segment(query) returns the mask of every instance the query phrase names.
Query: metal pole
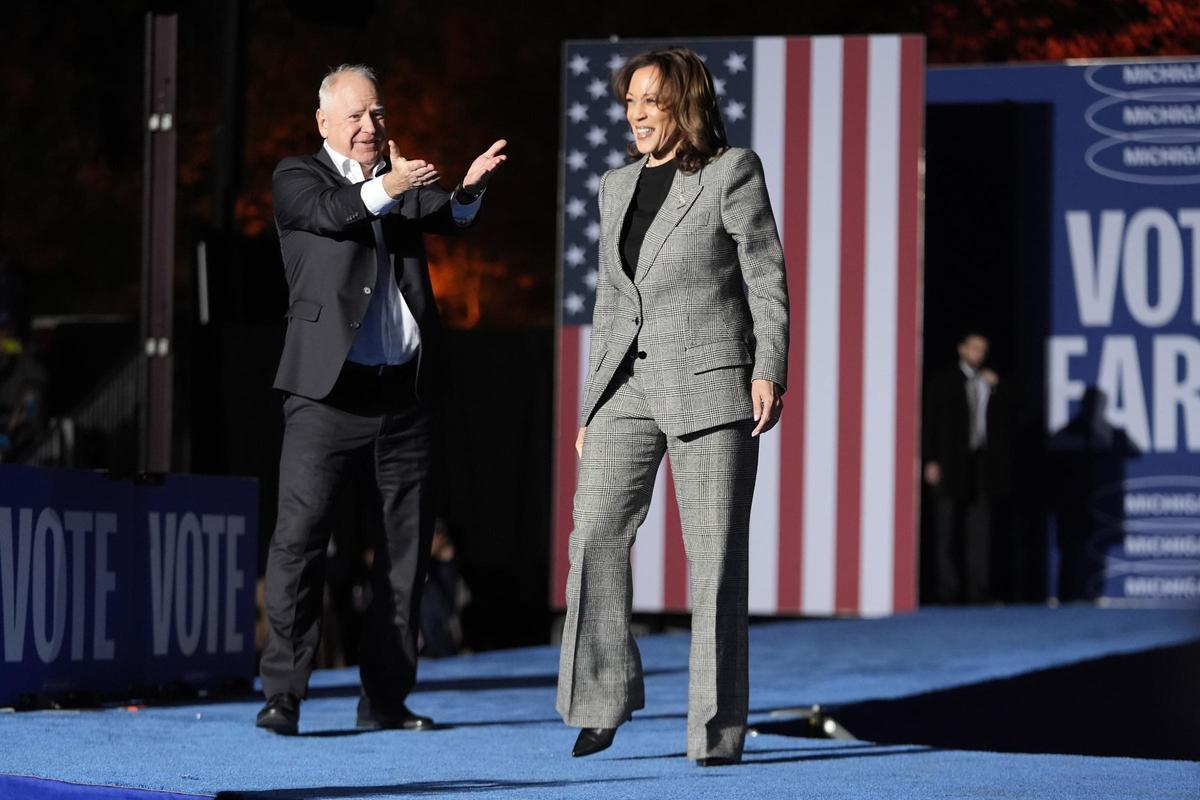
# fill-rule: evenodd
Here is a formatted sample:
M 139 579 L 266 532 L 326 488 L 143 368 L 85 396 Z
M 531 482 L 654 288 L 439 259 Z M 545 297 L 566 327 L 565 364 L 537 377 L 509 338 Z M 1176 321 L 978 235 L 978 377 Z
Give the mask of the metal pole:
M 225 0 L 225 13 L 222 85 L 222 119 L 215 133 L 213 212 L 212 216 L 214 229 L 221 236 L 230 236 L 234 229 L 234 207 L 241 176 L 243 102 L 242 97 L 242 0 Z
M 143 355 L 139 467 L 142 472 L 167 472 L 171 470 L 173 433 L 173 356 L 172 349 L 175 251 L 176 157 L 177 15 L 147 13 L 146 20 L 145 98 L 146 133 L 144 155 L 142 316 Z

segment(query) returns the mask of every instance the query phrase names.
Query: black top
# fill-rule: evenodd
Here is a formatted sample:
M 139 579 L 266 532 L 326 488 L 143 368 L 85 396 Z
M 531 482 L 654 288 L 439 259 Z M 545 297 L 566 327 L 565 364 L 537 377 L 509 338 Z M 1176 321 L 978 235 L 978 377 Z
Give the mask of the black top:
M 641 248 L 647 231 L 668 194 L 677 169 L 676 160 L 671 160 L 655 167 L 645 166 L 640 173 L 636 188 L 624 221 L 619 242 L 623 268 L 631 280 L 635 273 Z

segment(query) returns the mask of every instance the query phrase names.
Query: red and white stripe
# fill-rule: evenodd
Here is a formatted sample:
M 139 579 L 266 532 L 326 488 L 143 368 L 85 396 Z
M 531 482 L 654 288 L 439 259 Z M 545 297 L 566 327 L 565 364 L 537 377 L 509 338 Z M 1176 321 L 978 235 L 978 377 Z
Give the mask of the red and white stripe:
M 791 310 L 789 381 L 784 416 L 776 429 L 762 438 L 750 534 L 750 610 L 757 614 L 888 614 L 916 607 L 916 528 L 920 251 L 920 177 L 924 67 L 923 39 L 915 36 L 756 38 L 754 55 L 753 146 L 762 160 L 787 263 Z M 668 462 L 663 461 L 650 511 L 634 546 L 634 608 L 646 612 L 684 610 L 688 607 L 686 562 Z M 554 539 L 553 598 L 563 604 L 576 463 L 573 447 L 586 375 L 589 327 L 563 326 L 560 331 Z

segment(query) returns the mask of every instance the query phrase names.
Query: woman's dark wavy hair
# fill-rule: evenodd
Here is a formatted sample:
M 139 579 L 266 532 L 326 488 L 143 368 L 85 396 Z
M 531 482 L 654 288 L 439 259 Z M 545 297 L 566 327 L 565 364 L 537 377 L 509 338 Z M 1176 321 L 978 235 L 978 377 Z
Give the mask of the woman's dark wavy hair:
M 676 160 L 680 171 L 689 174 L 695 172 L 729 146 L 711 73 L 696 53 L 687 48 L 672 48 L 641 53 L 630 58 L 613 76 L 613 89 L 617 100 L 623 104 L 635 71 L 648 66 L 656 67 L 660 77 L 657 98 L 658 108 L 671 115 L 674 126 L 662 149 L 668 152 L 677 142 Z M 627 151 L 631 159 L 639 156 L 635 143 L 630 142 Z

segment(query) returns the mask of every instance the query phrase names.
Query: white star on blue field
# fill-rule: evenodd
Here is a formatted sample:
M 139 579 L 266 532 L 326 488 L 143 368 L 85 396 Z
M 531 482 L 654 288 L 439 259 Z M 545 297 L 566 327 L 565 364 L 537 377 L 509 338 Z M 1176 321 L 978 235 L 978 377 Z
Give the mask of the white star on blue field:
M 698 41 L 595 43 L 568 43 L 565 54 L 564 140 L 561 144 L 565 162 L 560 211 L 562 222 L 562 311 L 564 324 L 583 325 L 590 324 L 598 266 L 599 216 L 597 198 L 602 172 L 629 164 L 625 148 L 631 139 L 623 102 L 611 95 L 612 75 L 635 53 L 664 46 L 687 46 L 698 53 L 711 71 L 731 145 L 750 146 L 753 85 L 753 45 L 751 40 L 710 40 Z

